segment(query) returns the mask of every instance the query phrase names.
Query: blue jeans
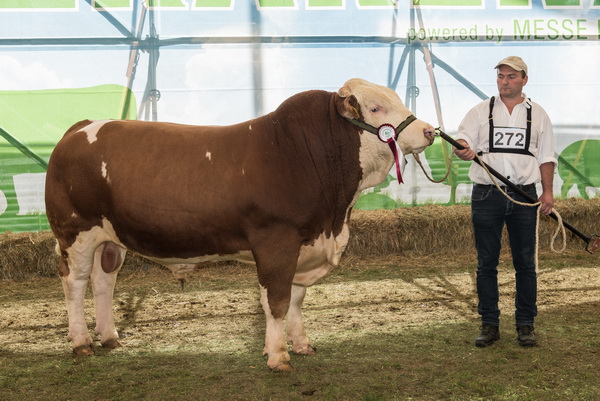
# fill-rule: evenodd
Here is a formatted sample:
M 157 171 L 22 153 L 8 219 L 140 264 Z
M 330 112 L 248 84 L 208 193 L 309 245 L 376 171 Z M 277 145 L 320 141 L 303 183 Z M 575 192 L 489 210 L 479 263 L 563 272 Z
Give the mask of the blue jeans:
M 478 261 L 477 274 L 478 312 L 481 316 L 482 324 L 499 325 L 500 310 L 498 305 L 499 297 L 497 271 L 501 246 L 502 231 L 505 223 L 507 228 L 516 281 L 515 312 L 516 326 L 533 325 L 534 318 L 537 314 L 537 284 L 535 260 L 537 208 L 515 204 L 509 200 L 495 187 L 474 185 L 472 192 L 472 220 Z M 528 203 L 524 198 L 509 188 L 506 192 L 515 200 Z M 537 199 L 535 186 L 530 186 L 522 190 L 533 198 Z

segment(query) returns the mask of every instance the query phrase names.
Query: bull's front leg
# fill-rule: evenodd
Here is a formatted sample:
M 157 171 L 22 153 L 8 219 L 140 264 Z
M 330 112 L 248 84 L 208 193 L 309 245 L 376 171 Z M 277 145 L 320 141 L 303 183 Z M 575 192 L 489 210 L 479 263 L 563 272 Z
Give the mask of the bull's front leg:
M 277 372 L 286 371 L 292 371 L 293 367 L 290 362 L 290 356 L 287 349 L 285 338 L 285 331 L 284 320 L 287 309 L 289 305 L 289 295 L 286 303 L 285 298 L 275 296 L 268 288 L 261 285 L 261 303 L 265 312 L 266 322 L 266 329 L 265 344 L 263 354 L 268 356 L 267 365 L 272 370 Z
M 306 287 L 297 285 L 292 286 L 291 300 L 287 315 L 287 322 L 286 326 L 287 330 L 287 341 L 291 346 L 292 352 L 297 354 L 310 356 L 316 354 L 316 349 L 311 346 L 308 336 L 306 334 L 305 327 L 303 322 L 301 309 L 304 298 L 306 294 Z
M 285 327 L 284 321 L 290 305 L 291 289 L 300 250 L 301 238 L 294 229 L 279 227 L 280 228 L 255 232 L 252 241 L 255 245 L 252 250 L 257 268 L 258 279 L 261 291 L 261 301 L 266 317 L 266 334 L 264 351 L 263 355 L 268 355 L 267 366 L 276 372 L 293 370 L 290 360 L 290 356 L 287 350 Z

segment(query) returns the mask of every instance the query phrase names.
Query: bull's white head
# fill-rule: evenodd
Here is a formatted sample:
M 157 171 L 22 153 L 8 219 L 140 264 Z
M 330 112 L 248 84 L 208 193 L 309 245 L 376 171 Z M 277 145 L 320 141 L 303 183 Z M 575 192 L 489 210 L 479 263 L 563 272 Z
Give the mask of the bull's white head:
M 341 114 L 350 119 L 357 119 L 377 128 L 384 124 L 389 124 L 397 127 L 413 114 L 405 106 L 395 91 L 389 88 L 357 78 L 348 80 L 337 92 L 344 99 L 344 109 Z M 411 123 L 399 134 L 397 141 L 404 154 L 419 153 L 433 142 L 434 126 L 417 119 Z
M 362 121 L 375 129 L 385 124 L 398 127 L 404 122 L 409 123 L 398 135 L 396 140 L 403 154 L 417 154 L 433 143 L 434 127 L 427 123 L 417 119 L 411 122 L 407 119 L 413 115 L 405 106 L 395 91 L 383 86 L 371 83 L 362 79 L 355 78 L 347 81 L 337 93 L 344 101 L 338 103 L 338 112 L 347 119 Z M 362 185 L 362 189 L 379 184 L 386 176 L 393 161 L 393 156 L 388 145 L 382 142 L 377 135 L 365 131 L 361 137 L 361 164 L 363 168 L 364 178 Z

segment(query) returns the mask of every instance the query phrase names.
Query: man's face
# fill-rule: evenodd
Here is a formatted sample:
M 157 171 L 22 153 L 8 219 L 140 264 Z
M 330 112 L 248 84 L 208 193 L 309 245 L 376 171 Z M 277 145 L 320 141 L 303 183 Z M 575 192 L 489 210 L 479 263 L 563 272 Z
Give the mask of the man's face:
M 500 95 L 506 98 L 516 98 L 521 96 L 523 86 L 525 86 L 528 80 L 528 76 L 523 77 L 523 71 L 518 71 L 506 65 L 502 65 L 498 68 L 497 75 L 497 84 Z

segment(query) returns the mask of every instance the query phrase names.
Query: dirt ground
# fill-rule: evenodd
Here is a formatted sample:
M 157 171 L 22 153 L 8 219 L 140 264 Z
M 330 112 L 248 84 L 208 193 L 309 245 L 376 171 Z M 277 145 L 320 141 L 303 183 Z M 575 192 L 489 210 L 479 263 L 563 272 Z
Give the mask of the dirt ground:
M 207 351 L 253 349 L 259 352 L 264 332 L 264 320 L 254 268 L 249 266 L 222 266 L 198 270 L 190 276 L 183 291 L 167 270 L 152 268 L 120 274 L 114 299 L 115 318 L 126 349 L 175 348 L 191 343 Z M 444 273 L 420 269 L 418 261 L 412 268 L 391 258 L 362 261 L 331 275 L 308 290 L 303 309 L 309 337 L 317 347 L 320 339 L 342 339 L 355 333 L 376 334 L 411 327 L 431 325 L 451 321 L 474 321 L 473 333 L 465 333 L 465 341 L 471 341 L 476 332 L 476 297 L 472 267 L 456 268 Z M 0 346 L 8 352 L 43 353 L 68 353 L 71 349 L 66 339 L 67 320 L 62 290 L 59 278 L 39 278 L 24 282 L 0 281 Z M 538 276 L 540 317 L 548 310 L 600 302 L 600 269 L 574 265 L 541 269 Z M 503 321 L 512 324 L 514 284 L 512 267 L 506 261 L 500 270 L 501 306 Z M 85 308 L 89 327 L 93 330 L 93 303 L 89 290 Z

